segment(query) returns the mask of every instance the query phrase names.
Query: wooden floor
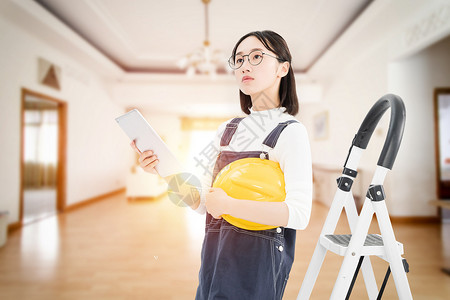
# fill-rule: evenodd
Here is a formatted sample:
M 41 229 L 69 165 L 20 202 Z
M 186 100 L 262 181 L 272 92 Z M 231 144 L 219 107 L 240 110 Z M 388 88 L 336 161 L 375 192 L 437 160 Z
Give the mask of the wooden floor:
M 0 299 L 193 299 L 195 295 L 200 259 L 204 217 L 184 208 L 177 207 L 165 198 L 154 201 L 127 201 L 123 193 L 68 213 L 51 217 L 28 225 L 10 234 L 7 244 L 0 249 Z M 405 244 L 405 255 L 410 265 L 409 279 L 414 299 L 450 299 L 450 277 L 439 270 L 450 261 L 444 254 L 441 238 L 441 224 L 395 224 L 394 228 L 397 239 Z M 314 204 L 310 225 L 306 231 L 298 232 L 295 261 L 286 290 L 284 299 L 295 299 L 307 268 L 328 209 L 320 204 Z M 332 289 L 342 258 L 329 252 L 326 257 L 311 299 L 328 299 Z M 356 283 L 351 299 L 368 299 L 361 275 Z M 377 279 L 380 285 L 387 267 L 383 260 L 372 259 Z M 397 299 L 394 283 L 391 277 L 383 299 Z M 346 224 L 341 221 L 337 232 L 347 233 Z M 377 233 L 377 223 L 373 221 L 371 233 Z

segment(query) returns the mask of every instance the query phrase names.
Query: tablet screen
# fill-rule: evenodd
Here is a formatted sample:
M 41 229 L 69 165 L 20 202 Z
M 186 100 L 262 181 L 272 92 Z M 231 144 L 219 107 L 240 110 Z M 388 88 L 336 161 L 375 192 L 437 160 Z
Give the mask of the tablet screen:
M 165 177 L 182 172 L 182 166 L 164 142 L 136 108 L 115 119 L 119 125 L 131 140 L 135 140 L 137 148 L 142 152 L 149 150 L 151 150 L 157 155 L 159 162 L 155 168 L 158 172 L 160 176 Z

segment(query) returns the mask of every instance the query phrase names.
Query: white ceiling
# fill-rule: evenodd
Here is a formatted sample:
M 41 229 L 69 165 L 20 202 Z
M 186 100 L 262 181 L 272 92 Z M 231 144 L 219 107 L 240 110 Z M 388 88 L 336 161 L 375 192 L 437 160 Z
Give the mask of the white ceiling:
M 125 71 L 132 72 L 174 73 L 183 72 L 175 65 L 179 59 L 202 45 L 205 33 L 204 6 L 201 0 L 172 0 L 164 1 L 142 0 L 79 0 L 75 1 L 59 0 L 35 0 L 41 5 L 65 23 L 113 61 Z M 254 0 L 212 0 L 209 5 L 210 39 L 212 48 L 222 50 L 228 57 L 238 38 L 251 31 L 270 29 L 280 33 L 286 40 L 293 56 L 293 67 L 296 72 L 306 72 L 314 63 L 338 38 L 373 0 L 287 0 L 276 1 Z

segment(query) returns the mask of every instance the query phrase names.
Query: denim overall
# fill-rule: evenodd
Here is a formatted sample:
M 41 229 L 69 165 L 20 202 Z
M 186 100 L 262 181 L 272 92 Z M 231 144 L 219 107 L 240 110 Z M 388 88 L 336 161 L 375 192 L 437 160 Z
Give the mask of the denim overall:
M 268 230 L 252 231 L 239 228 L 222 219 L 215 219 L 207 212 L 205 234 L 201 255 L 202 262 L 199 274 L 199 284 L 196 296 L 197 300 L 215 299 L 246 300 L 281 299 L 286 285 L 294 258 L 295 249 L 296 231 L 292 229 L 280 227 Z M 263 151 L 247 151 L 241 152 L 221 151 L 216 161 L 213 176 L 213 181 L 222 168 L 236 160 L 251 157 L 259 157 L 263 159 L 268 159 L 268 153 Z M 263 143 L 271 148 L 275 147 L 277 140 L 284 128 L 296 120 L 290 120 L 278 124 L 276 128 L 267 136 Z M 221 140 L 220 146 L 227 146 L 236 130 L 239 123 L 243 118 L 235 118 L 227 125 Z

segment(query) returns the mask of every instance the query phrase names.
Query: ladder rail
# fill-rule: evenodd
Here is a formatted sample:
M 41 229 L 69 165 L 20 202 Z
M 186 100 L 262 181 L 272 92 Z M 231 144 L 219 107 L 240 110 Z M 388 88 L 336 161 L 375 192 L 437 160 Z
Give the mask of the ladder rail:
M 327 250 L 321 244 L 319 238 L 318 241 L 306 273 L 303 281 L 298 295 L 297 300 L 305 300 L 309 299 L 316 281 L 325 257 Z M 347 200 L 348 193 L 337 189 L 325 222 L 320 235 L 323 235 L 329 233 L 333 233 L 334 229 L 338 223 L 341 212 Z
M 361 256 L 358 262 L 358 264 L 355 271 L 349 288 L 346 296 L 345 300 L 348 300 L 349 299 L 355 283 L 360 269 L 361 267 L 365 256 Z
M 319 273 L 325 257 L 327 249 L 321 245 L 320 240 L 318 240 L 317 244 L 306 273 L 304 278 L 298 295 L 296 300 L 306 300 L 310 299 L 311 294 Z
M 361 269 L 366 287 L 367 293 L 370 300 L 375 299 L 379 293 L 375 277 L 370 258 L 370 256 L 367 256 L 362 263 Z M 349 193 L 350 200 L 346 201 L 344 206 L 350 229 L 352 235 L 357 223 L 358 215 L 354 198 L 352 193 Z M 354 145 L 351 146 L 344 168 L 348 168 L 356 171 L 364 150 Z
M 400 300 L 407 299 L 412 299 L 412 295 L 404 267 L 400 251 L 398 247 L 392 226 L 389 220 L 389 216 L 386 205 L 385 200 L 373 203 L 374 210 L 376 214 L 386 252 L 386 257 L 389 263 L 396 288 Z
M 385 203 L 383 183 L 388 170 L 392 168 L 400 146 L 405 125 L 405 107 L 401 98 L 392 94 L 387 94 L 377 101 L 366 116 L 353 140 L 345 163 L 342 175 L 338 180 L 338 189 L 334 198 L 303 282 L 297 300 L 309 299 L 327 251 L 331 249 L 344 257 L 338 276 L 331 295 L 330 299 L 343 299 L 351 294 L 350 285 L 352 286 L 361 266 L 369 299 L 376 299 L 381 296 L 383 291 L 378 292 L 372 266 L 369 259 L 370 255 L 378 255 L 388 261 L 400 299 L 412 299 L 410 288 L 406 277 L 406 272 L 401 255 L 403 251 L 403 245 L 396 241 Z M 389 127 L 384 145 L 377 163 L 377 167 L 359 216 L 358 215 L 351 190 L 352 183 L 357 173 L 357 167 L 363 150 L 365 150 L 378 123 L 389 107 L 391 112 Z M 333 234 L 343 208 L 345 208 L 352 235 L 344 235 L 339 238 Z M 374 213 L 376 214 L 381 232 L 381 241 L 379 234 L 375 239 L 375 243 L 371 242 L 375 235 L 367 236 Z M 364 246 L 367 237 L 370 243 Z M 361 257 L 367 254 L 367 260 Z M 386 286 L 384 282 L 382 289 Z
M 330 299 L 336 299 L 334 300 L 344 299 L 350 285 L 352 277 L 357 266 L 358 261 L 361 255 L 361 250 L 364 244 L 374 211 L 370 203 L 370 199 L 366 198 L 366 199 L 360 214 L 355 231 L 353 234 L 344 257 L 339 273 L 331 294 Z
M 343 208 L 346 207 L 348 223 L 352 231 L 355 228 L 358 216 L 353 196 L 351 190 L 347 192 L 337 189 L 334 198 L 332 202 L 325 222 L 320 235 L 332 234 L 336 227 L 340 217 Z M 319 239 L 307 270 L 298 295 L 297 300 L 309 299 L 321 268 L 327 251 L 324 246 L 322 246 Z M 362 270 L 365 282 L 368 284 L 368 294 L 370 299 L 374 299 L 378 293 L 378 290 L 370 259 L 367 259 L 363 261 Z M 344 168 L 348 168 L 353 170 L 357 170 L 357 166 L 361 158 L 364 149 L 355 146 L 351 146 Z M 350 177 L 343 174 L 342 176 Z
M 369 299 L 376 299 L 379 292 L 377 286 L 374 272 L 371 263 L 370 256 L 366 256 L 362 263 L 361 269 L 366 287 L 367 293 Z M 344 207 L 345 209 L 349 224 L 351 233 L 353 234 L 357 223 L 358 216 L 354 199 L 351 193 L 351 201 L 347 201 Z

